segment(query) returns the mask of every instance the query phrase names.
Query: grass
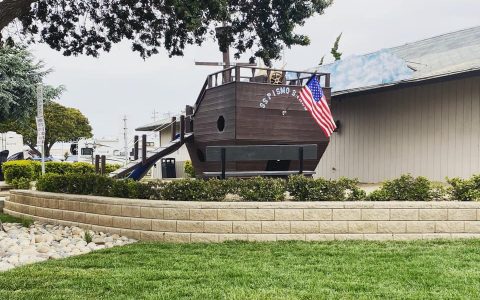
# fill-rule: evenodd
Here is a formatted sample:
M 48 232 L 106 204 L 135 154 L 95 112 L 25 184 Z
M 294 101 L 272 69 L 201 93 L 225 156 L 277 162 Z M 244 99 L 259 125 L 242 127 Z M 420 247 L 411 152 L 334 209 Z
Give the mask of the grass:
M 191 244 L 183 245 L 152 243 L 142 243 L 100 251 L 68 259 L 48 261 L 11 270 L 0 275 L 0 299 L 333 299 L 461 299 L 475 299 L 480 297 L 480 240 L 467 240 L 463 241 L 375 242 L 337 242 L 315 243 L 296 242 L 258 243 Z
M 20 218 L 12 216 L 6 214 L 0 213 L 0 221 L 3 223 L 18 223 L 22 224 L 23 227 L 29 227 L 33 224 L 33 220 L 32 219 L 24 218 Z

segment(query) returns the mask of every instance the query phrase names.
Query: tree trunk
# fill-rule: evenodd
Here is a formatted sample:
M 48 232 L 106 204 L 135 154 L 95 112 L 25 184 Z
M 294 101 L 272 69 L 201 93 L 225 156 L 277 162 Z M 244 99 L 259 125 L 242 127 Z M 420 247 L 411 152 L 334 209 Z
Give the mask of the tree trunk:
M 41 156 L 41 153 L 35 148 L 36 147 L 32 145 L 27 143 L 27 144 L 30 148 L 36 155 Z
M 14 20 L 24 15 L 30 11 L 30 5 L 37 0 L 4 0 L 0 2 L 0 32 Z M 0 39 L 1 41 L 1 34 Z

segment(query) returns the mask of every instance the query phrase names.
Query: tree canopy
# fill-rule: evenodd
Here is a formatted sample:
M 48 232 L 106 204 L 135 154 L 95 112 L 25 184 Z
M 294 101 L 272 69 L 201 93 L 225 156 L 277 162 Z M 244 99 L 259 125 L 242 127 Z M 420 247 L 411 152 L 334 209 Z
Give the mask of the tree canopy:
M 333 0 L 188 0 L 142 0 L 138 1 L 110 0 L 0 0 L 0 33 L 3 28 L 4 39 L 16 35 L 7 29 L 8 25 L 19 20 L 19 31 L 29 42 L 43 42 L 67 56 L 82 54 L 97 56 L 101 50 L 108 52 L 114 44 L 126 39 L 132 42 L 132 49 L 145 58 L 158 53 L 161 47 L 165 48 L 170 56 L 182 55 L 186 46 L 194 44 L 200 45 L 209 37 L 218 38 L 221 51 L 230 45 L 236 50 L 235 54 L 237 58 L 248 50 L 252 49 L 251 61 L 260 56 L 269 66 L 271 59 L 278 59 L 284 47 L 309 44 L 308 37 L 294 32 L 295 28 L 304 24 L 305 20 L 316 14 L 322 14 Z M 215 27 L 227 24 L 220 34 L 215 35 Z
M 36 91 L 37 85 L 42 84 L 42 80 L 49 72 L 44 70 L 42 64 L 35 61 L 31 54 L 23 48 L 6 46 L 0 48 L 0 122 L 4 122 L 8 119 L 13 119 L 19 121 L 31 114 L 36 107 Z M 58 96 L 62 92 L 63 87 L 54 88 L 50 86 L 44 86 L 45 95 L 44 99 L 48 101 Z
M 68 142 L 75 141 L 81 138 L 88 138 L 92 137 L 92 129 L 87 118 L 77 109 L 63 106 L 55 102 L 51 101 L 44 106 L 44 114 L 46 127 L 45 144 L 45 155 L 49 157 L 52 146 L 57 142 Z M 0 129 L 17 132 L 23 136 L 25 144 L 29 146 L 32 150 L 38 154 L 41 154 L 35 149 L 37 135 L 35 117 L 35 113 L 31 113 L 27 122 L 21 123 L 22 122 L 10 121 L 6 122 L 0 125 Z

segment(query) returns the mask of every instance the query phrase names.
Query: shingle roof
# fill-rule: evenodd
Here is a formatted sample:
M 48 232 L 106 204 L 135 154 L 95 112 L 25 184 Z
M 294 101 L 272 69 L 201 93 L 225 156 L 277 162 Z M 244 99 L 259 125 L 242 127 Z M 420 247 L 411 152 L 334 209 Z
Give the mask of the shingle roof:
M 437 36 L 395 47 L 360 56 L 349 57 L 329 65 L 321 66 L 310 69 L 309 71 L 316 71 L 330 72 L 332 77 L 332 88 L 334 96 L 384 87 L 412 81 L 419 81 L 477 70 L 480 70 L 480 26 L 470 28 Z M 383 65 L 390 64 L 389 60 L 378 61 L 379 57 L 388 57 L 380 53 L 391 53 L 392 62 L 396 57 L 404 62 L 395 64 L 398 71 L 398 77 L 392 78 L 391 74 L 386 74 L 373 84 L 371 80 L 367 81 L 359 77 L 369 77 L 367 76 L 358 76 L 358 72 L 381 72 L 383 70 L 378 68 L 378 63 Z M 351 73 L 350 78 L 346 78 L 345 74 L 341 74 L 340 70 Z M 405 67 L 412 69 L 411 73 L 406 76 Z M 358 62 L 364 60 L 364 65 Z M 340 80 L 335 83 L 336 78 Z

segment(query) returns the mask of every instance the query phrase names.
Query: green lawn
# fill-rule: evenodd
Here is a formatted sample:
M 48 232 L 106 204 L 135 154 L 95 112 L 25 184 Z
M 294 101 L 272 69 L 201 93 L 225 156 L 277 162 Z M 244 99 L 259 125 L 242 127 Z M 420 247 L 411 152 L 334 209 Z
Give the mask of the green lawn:
M 480 299 L 480 240 L 463 241 L 399 242 L 378 243 L 374 242 L 344 242 L 310 243 L 301 242 L 198 244 L 182 245 L 154 243 L 142 243 L 110 249 L 68 259 L 46 262 L 15 269 L 0 275 L 0 299 L 92 299 L 96 298 L 115 299 L 318 299 L 326 298 L 361 299 L 428 299 Z

